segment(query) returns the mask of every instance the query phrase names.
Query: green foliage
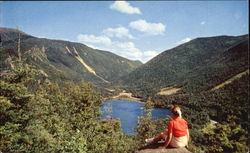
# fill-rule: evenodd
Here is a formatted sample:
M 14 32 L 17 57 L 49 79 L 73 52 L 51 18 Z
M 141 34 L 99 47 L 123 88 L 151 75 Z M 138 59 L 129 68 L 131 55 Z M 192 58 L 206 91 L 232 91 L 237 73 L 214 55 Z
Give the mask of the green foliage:
M 247 152 L 249 148 L 247 143 L 248 139 L 248 131 L 243 129 L 239 123 L 236 123 L 237 118 L 234 116 L 229 116 L 227 120 L 227 123 L 223 124 L 217 124 L 214 126 L 204 129 L 204 135 L 207 139 L 203 142 L 207 145 L 207 152 L 215 153 L 222 152 L 236 152 L 238 153 Z
M 100 94 L 96 92 L 90 84 L 81 82 L 77 85 L 72 82 L 65 82 L 62 89 L 58 84 L 48 81 L 43 82 L 39 79 L 44 79 L 38 71 L 25 64 L 17 63 L 14 68 L 14 70 L 7 73 L 2 73 L 0 81 L 0 122 L 1 126 L 0 131 L 0 152 L 77 152 L 82 153 L 86 152 L 99 153 L 114 152 L 112 153 L 132 152 L 135 147 L 134 138 L 124 135 L 120 130 L 120 122 L 115 120 L 101 120 L 99 107 L 102 101 Z
M 60 83 L 66 80 L 83 81 L 103 86 L 108 85 L 98 77 L 99 76 L 109 81 L 115 80 L 122 76 L 127 74 L 142 64 L 140 61 L 132 61 L 122 57 L 116 55 L 110 52 L 94 49 L 87 46 L 83 44 L 66 41 L 44 39 L 42 38 L 37 38 L 21 32 L 21 53 L 23 61 L 31 65 L 33 65 L 42 70 L 48 75 L 49 79 Z M 17 57 L 17 54 L 15 40 L 17 43 L 19 32 L 18 30 L 5 28 L 0 28 L 1 30 L 0 34 L 2 35 L 3 46 L 0 51 L 0 69 L 6 68 L 11 62 L 7 60 L 11 58 L 13 59 Z M 86 68 L 78 61 L 76 57 L 77 55 L 83 59 L 83 61 L 95 71 L 98 76 L 96 76 L 88 72 Z
M 223 36 L 204 38 L 198 38 L 169 50 L 163 52 L 148 62 L 127 75 L 121 78 L 124 86 L 137 97 L 143 97 L 143 99 L 147 99 L 148 97 L 153 96 L 163 88 L 171 87 L 182 88 L 177 94 L 190 94 L 203 91 L 206 91 L 221 83 L 237 74 L 246 70 L 249 68 L 248 59 L 248 35 L 235 37 Z
M 139 121 L 136 129 L 137 131 L 137 139 L 138 147 L 141 147 L 145 145 L 145 139 L 147 139 L 155 136 L 161 133 L 162 132 L 164 132 L 167 128 L 168 123 L 171 119 L 172 118 L 168 118 L 157 120 L 151 120 L 151 114 L 150 109 L 147 109 L 146 111 L 146 115 L 139 118 Z
M 1 136 L 0 143 L 1 148 L 10 148 L 8 149 L 0 149 L 4 151 L 13 152 L 12 148 L 17 147 L 12 143 L 19 143 L 20 138 L 22 137 L 22 132 L 19 130 L 24 128 L 27 123 L 29 119 L 29 115 L 25 113 L 27 103 L 34 95 L 27 90 L 29 89 L 25 86 L 30 79 L 29 78 L 30 75 L 36 73 L 36 71 L 31 69 L 26 65 L 21 63 L 17 63 L 16 66 L 17 67 L 12 73 L 4 74 L 6 75 L 1 74 L 0 85 L 1 108 L 0 109 L 0 121 L 1 126 L 0 133 Z
M 189 126 L 190 132 L 190 145 L 189 147 L 190 151 L 199 153 L 202 152 L 246 152 L 249 144 L 248 141 L 248 111 L 249 105 L 248 101 L 249 89 L 249 73 L 248 73 L 219 89 L 213 91 L 211 90 L 205 92 L 201 92 L 196 94 L 184 95 L 172 95 L 167 97 L 161 96 L 163 97 L 158 96 L 156 99 L 154 96 L 154 103 L 158 106 L 168 108 L 172 104 L 176 104 L 181 106 L 184 118 L 187 120 Z M 158 126 L 162 127 L 164 126 L 157 124 L 161 121 L 150 121 L 148 116 L 147 120 L 145 118 L 140 122 L 137 130 L 141 132 L 141 141 L 148 137 L 150 137 L 156 133 L 163 132 L 160 130 L 155 130 Z M 215 120 L 219 123 L 215 125 L 210 125 L 211 119 Z
M 246 152 L 248 144 L 248 95 L 249 73 L 217 90 L 210 90 L 215 86 L 240 73 L 249 69 L 248 58 L 248 35 L 233 37 L 226 36 L 206 38 L 199 38 L 162 53 L 158 56 L 126 76 L 130 72 L 142 63 L 130 61 L 107 52 L 95 50 L 81 44 L 55 40 L 40 39 L 21 33 L 21 41 L 22 59 L 27 63 L 31 63 L 34 67 L 20 62 L 15 62 L 17 55 L 14 44 L 8 40 L 4 40 L 0 53 L 0 69 L 4 70 L 9 67 L 13 67 L 11 71 L 1 71 L 0 86 L 0 152 L 60 152 L 121 153 L 132 152 L 143 144 L 145 139 L 156 135 L 165 130 L 170 119 L 152 121 L 150 113 L 141 118 L 137 128 L 138 136 L 127 136 L 120 132 L 120 122 L 116 120 L 101 120 L 99 106 L 102 101 L 100 94 L 96 92 L 91 84 L 79 82 L 83 80 L 94 82 L 101 91 L 105 88 L 111 86 L 116 87 L 116 92 L 123 89 L 133 93 L 133 95 L 146 101 L 150 99 L 154 104 L 154 106 L 167 108 L 174 103 L 181 106 L 184 118 L 188 121 L 191 136 L 190 149 L 193 152 Z M 68 55 L 65 45 L 71 50 L 77 49 L 80 57 L 102 77 L 108 80 L 115 80 L 123 75 L 122 81 L 113 82 L 108 85 L 88 72 L 76 59 L 72 54 Z M 170 96 L 156 94 L 162 88 L 171 87 L 182 88 L 178 93 Z M 9 30 L 8 37 L 14 40 L 18 38 L 17 32 Z M 211 119 L 220 122 L 214 126 L 210 124 Z M 73 80 L 78 83 L 69 82 L 65 80 Z M 60 84 L 50 82 L 50 81 L 59 82 Z M 43 70 L 36 70 L 35 67 Z
M 156 125 L 153 124 L 151 120 L 151 112 L 149 112 L 149 109 L 145 116 L 141 116 L 139 119 L 138 125 L 137 126 L 137 130 L 138 138 L 139 142 L 143 144 L 145 141 L 145 139 L 150 138 L 154 136 L 155 132 Z
M 188 103 L 189 105 L 186 110 L 187 116 L 189 118 L 189 122 L 193 124 L 193 126 L 190 133 L 195 145 L 201 148 L 205 149 L 209 148 L 208 152 L 244 152 L 244 148 L 248 147 L 248 139 L 247 141 L 248 133 L 245 132 L 248 131 L 248 110 L 249 106 L 248 99 L 248 94 L 249 90 L 248 85 L 249 74 L 247 74 L 225 86 L 220 89 L 213 91 L 204 92 L 198 95 L 194 95 L 189 99 Z M 211 118 L 221 123 L 217 125 L 215 129 L 211 128 L 205 128 L 210 123 L 209 118 Z M 202 114 L 207 115 L 206 120 L 202 118 Z M 201 130 L 204 128 L 207 129 L 205 133 Z M 235 116 L 232 118 L 228 120 L 228 116 Z M 236 134 L 239 137 L 235 137 Z

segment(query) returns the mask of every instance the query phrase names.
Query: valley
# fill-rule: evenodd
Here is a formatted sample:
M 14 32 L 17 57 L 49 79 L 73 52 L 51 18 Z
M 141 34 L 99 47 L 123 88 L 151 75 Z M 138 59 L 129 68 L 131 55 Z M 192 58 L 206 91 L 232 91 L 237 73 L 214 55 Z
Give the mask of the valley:
M 241 144 L 245 148 L 248 125 L 248 111 L 249 57 L 249 35 L 233 36 L 220 36 L 197 38 L 162 52 L 144 64 L 139 61 L 130 60 L 110 52 L 91 48 L 83 44 L 67 41 L 38 38 L 14 29 L 0 28 L 0 33 L 2 41 L 2 46 L 0 52 L 1 87 L 0 100 L 4 102 L 3 109 L 4 114 L 2 119 L 7 130 L 9 123 L 4 119 L 23 115 L 22 112 L 27 112 L 30 121 L 28 125 L 22 119 L 18 120 L 25 128 L 20 127 L 20 131 L 28 135 L 30 139 L 39 132 L 33 134 L 30 129 L 39 127 L 34 122 L 41 121 L 45 127 L 40 130 L 48 133 L 44 139 L 49 140 L 60 146 L 61 140 L 69 139 L 66 130 L 78 135 L 81 145 L 85 143 L 76 132 L 78 129 L 82 133 L 95 135 L 96 141 L 101 140 L 97 138 L 100 134 L 106 141 L 113 137 L 137 149 L 141 145 L 133 146 L 137 143 L 142 145 L 145 137 L 152 136 L 166 128 L 169 118 L 151 120 L 150 112 L 133 123 L 138 126 L 136 140 L 132 137 L 120 133 L 120 122 L 116 120 L 92 120 L 100 116 L 99 108 L 104 100 L 122 100 L 137 101 L 150 107 L 168 109 L 177 104 L 182 108 L 184 117 L 188 122 L 192 138 L 191 145 L 192 150 L 200 150 L 209 147 L 211 143 L 218 143 L 217 136 L 216 130 L 224 133 L 225 141 L 219 142 L 226 146 L 229 139 L 235 135 L 241 135 L 241 138 L 235 138 L 233 145 Z M 64 130 L 57 140 L 52 134 L 54 128 L 59 133 Z M 19 38 L 21 41 L 20 54 L 17 50 L 16 43 Z M 235 133 L 227 133 L 226 128 L 236 131 Z M 15 119 L 10 126 L 15 126 Z M 214 126 L 209 126 L 212 120 Z M 13 108 L 16 112 L 11 114 Z M 96 144 L 91 142 L 90 146 Z M 88 142 L 93 138 L 89 137 Z M 53 127 L 54 123 L 58 127 Z M 41 138 L 40 134 L 37 139 Z

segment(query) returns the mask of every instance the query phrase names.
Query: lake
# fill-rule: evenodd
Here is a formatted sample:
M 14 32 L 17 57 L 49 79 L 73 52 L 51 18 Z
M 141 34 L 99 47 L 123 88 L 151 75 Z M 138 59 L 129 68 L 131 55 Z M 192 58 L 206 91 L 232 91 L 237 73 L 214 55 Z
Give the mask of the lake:
M 141 103 L 133 101 L 126 101 L 114 100 L 110 100 L 104 102 L 101 107 L 102 115 L 103 118 L 110 118 L 111 115 L 113 117 L 111 118 L 116 118 L 120 119 L 121 123 L 121 127 L 123 132 L 127 134 L 135 135 L 136 134 L 136 130 L 135 129 L 137 125 L 139 115 L 140 116 L 146 115 L 145 114 L 145 110 L 144 112 L 145 105 Z M 152 115 L 152 119 L 154 120 L 157 119 L 164 118 L 170 115 L 170 111 L 167 109 L 155 108 L 151 111 Z

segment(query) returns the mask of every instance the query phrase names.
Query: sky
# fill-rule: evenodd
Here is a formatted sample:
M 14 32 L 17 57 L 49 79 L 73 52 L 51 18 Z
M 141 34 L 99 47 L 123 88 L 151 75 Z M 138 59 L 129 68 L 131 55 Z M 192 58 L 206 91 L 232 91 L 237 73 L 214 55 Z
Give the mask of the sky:
M 248 28 L 248 0 L 228 1 L 180 1 L 176 0 L 174 1 L 32 1 L 8 1 L 0 2 L 0 27 L 16 28 L 28 34 L 38 37 L 52 39 L 68 40 L 74 42 L 79 42 L 94 48 L 109 51 L 126 58 L 133 60 L 139 60 L 144 63 L 151 59 L 162 52 L 199 37 L 206 37 L 224 35 L 237 36 L 249 33 Z

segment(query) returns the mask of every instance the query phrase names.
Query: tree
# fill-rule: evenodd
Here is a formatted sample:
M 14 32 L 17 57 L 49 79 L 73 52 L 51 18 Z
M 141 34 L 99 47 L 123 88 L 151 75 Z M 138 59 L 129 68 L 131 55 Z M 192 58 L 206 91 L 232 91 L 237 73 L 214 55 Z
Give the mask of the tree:
M 216 124 L 215 126 L 211 126 L 205 129 L 204 130 L 204 137 L 206 138 L 205 143 L 207 147 L 207 152 L 211 153 L 226 152 L 235 152 L 239 153 L 243 152 L 247 152 L 249 148 L 248 147 L 248 131 L 244 130 L 238 122 L 237 124 L 237 118 L 234 116 L 228 116 L 227 121 L 226 123 L 220 124 Z

